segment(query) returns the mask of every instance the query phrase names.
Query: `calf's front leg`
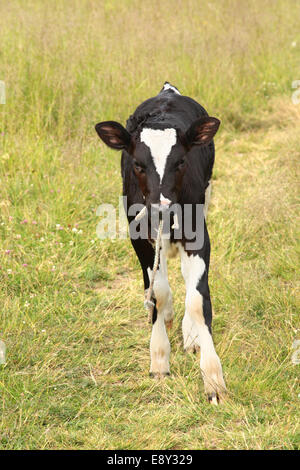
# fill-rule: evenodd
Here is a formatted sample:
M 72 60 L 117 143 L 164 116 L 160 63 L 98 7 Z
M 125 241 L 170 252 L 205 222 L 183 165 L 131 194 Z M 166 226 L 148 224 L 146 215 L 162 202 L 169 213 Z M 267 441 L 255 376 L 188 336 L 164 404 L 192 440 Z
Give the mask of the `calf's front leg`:
M 173 319 L 173 315 L 172 296 L 167 275 L 167 266 L 166 257 L 163 249 L 161 249 L 160 256 L 160 261 L 159 268 L 156 273 L 153 288 L 154 294 L 156 301 L 156 311 L 153 317 L 153 323 L 150 344 L 150 354 L 151 358 L 150 375 L 160 377 L 165 375 L 169 375 L 170 371 L 169 367 L 170 345 L 167 333 L 166 328 L 171 326 Z M 148 268 L 149 279 L 151 279 L 152 273 L 151 269 Z
M 163 250 L 161 250 L 159 267 L 156 273 L 153 288 L 153 294 L 154 308 L 152 322 L 152 332 L 150 342 L 150 356 L 151 360 L 150 369 L 150 375 L 156 377 L 161 377 L 169 374 L 170 370 L 169 366 L 170 346 L 165 326 L 170 327 L 172 323 L 173 317 L 172 295 L 168 281 L 166 258 Z M 155 253 L 151 244 L 146 240 L 132 240 L 132 243 L 140 262 L 143 271 L 145 292 L 149 288 L 154 260 Z

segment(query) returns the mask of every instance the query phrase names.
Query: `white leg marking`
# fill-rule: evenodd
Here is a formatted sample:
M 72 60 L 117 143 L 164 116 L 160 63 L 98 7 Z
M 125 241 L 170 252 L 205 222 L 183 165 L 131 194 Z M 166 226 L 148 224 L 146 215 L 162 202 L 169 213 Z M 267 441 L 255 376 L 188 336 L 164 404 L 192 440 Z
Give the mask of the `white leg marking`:
M 152 328 L 152 333 L 150 343 L 150 354 L 151 358 L 150 373 L 161 376 L 170 373 L 169 367 L 170 345 L 165 327 L 172 327 L 173 316 L 172 295 L 168 281 L 167 274 L 167 265 L 164 251 L 162 248 L 160 256 L 160 265 L 155 277 L 153 289 L 156 300 L 157 314 L 157 318 Z M 151 279 L 151 269 L 148 267 L 148 275 Z
M 192 320 L 190 316 L 186 310 L 182 323 L 182 331 L 183 335 L 184 349 L 187 351 L 195 352 L 199 350 L 200 350 L 199 332 L 195 324 Z
M 158 376 L 162 376 L 166 375 L 170 373 L 169 364 L 170 349 L 170 345 L 166 331 L 163 315 L 158 312 L 157 318 L 154 324 L 152 329 L 152 333 L 150 343 L 150 357 L 151 355 L 150 374 Z
M 162 239 L 162 249 L 160 253 L 160 261 L 159 268 L 156 273 L 155 278 L 154 284 L 153 288 L 155 297 L 157 301 L 157 309 L 162 313 L 166 323 L 167 323 L 173 320 L 174 313 L 173 310 L 172 293 L 169 285 L 168 278 L 167 265 L 166 254 L 169 246 L 168 240 Z M 150 280 L 152 275 L 152 270 L 148 267 L 148 274 Z
M 188 256 L 182 247 L 179 248 L 181 256 L 181 266 L 182 272 L 186 285 L 186 309 L 182 325 L 184 344 L 184 348 L 188 350 L 197 350 L 200 346 L 201 352 L 200 367 L 204 382 L 205 392 L 212 397 L 212 402 L 217 402 L 217 396 L 221 396 L 225 392 L 226 388 L 223 377 L 220 360 L 215 350 L 212 337 L 205 322 L 203 311 L 203 297 L 198 291 L 196 287 L 205 270 L 205 262 L 198 256 Z

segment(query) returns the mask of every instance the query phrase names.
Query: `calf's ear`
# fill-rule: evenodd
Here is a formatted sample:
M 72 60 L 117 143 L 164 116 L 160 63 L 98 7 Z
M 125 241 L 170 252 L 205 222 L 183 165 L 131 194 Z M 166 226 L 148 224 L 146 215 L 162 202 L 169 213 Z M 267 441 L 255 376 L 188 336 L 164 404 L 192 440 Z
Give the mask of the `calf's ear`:
M 190 127 L 185 134 L 185 139 L 186 145 L 190 148 L 195 145 L 205 145 L 211 142 L 219 127 L 220 121 L 214 117 L 204 116 L 194 121 Z
M 117 122 L 113 121 L 108 121 L 104 122 L 96 123 L 95 129 L 99 136 L 105 144 L 114 149 L 119 150 L 125 149 L 128 150 L 131 142 L 131 136 L 128 132 L 122 125 Z

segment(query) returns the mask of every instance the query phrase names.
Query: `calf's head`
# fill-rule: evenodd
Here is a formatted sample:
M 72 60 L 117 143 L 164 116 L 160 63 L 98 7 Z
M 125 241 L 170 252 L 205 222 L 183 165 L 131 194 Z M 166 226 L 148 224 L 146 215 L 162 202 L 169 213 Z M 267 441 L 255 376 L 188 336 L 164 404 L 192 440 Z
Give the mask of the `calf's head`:
M 132 169 L 137 179 L 145 200 L 146 205 L 158 204 L 161 211 L 178 202 L 181 193 L 182 183 L 189 157 L 189 151 L 195 146 L 201 146 L 209 144 L 219 128 L 220 121 L 214 117 L 204 116 L 195 121 L 185 133 L 171 127 L 161 129 L 157 128 L 144 127 L 141 131 L 132 135 L 120 124 L 114 121 L 109 121 L 98 123 L 95 128 L 102 141 L 111 148 L 118 150 L 124 150 L 132 157 Z

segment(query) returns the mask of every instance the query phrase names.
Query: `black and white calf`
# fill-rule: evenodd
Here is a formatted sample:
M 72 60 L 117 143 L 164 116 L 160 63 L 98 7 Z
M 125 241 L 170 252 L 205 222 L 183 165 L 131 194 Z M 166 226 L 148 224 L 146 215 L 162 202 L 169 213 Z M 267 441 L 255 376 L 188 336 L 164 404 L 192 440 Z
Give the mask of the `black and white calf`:
M 214 161 L 214 147 L 213 138 L 218 129 L 220 123 L 218 119 L 209 116 L 203 107 L 191 98 L 181 95 L 178 89 L 166 82 L 163 88 L 158 95 L 143 102 L 127 121 L 126 129 L 119 123 L 112 121 L 102 122 L 96 125 L 96 130 L 99 136 L 109 147 L 122 151 L 122 161 L 123 195 L 127 197 L 128 207 L 137 203 L 146 205 L 149 215 L 154 205 L 163 214 L 175 204 L 182 209 L 183 219 L 178 223 L 183 224 L 185 207 L 192 207 L 192 219 L 188 222 L 195 226 L 195 208 L 201 206 L 206 214 L 210 193 L 210 182 Z M 165 238 L 162 243 L 159 268 L 156 274 L 154 284 L 154 303 L 153 324 L 150 345 L 151 364 L 150 375 L 161 376 L 169 374 L 169 364 L 170 346 L 166 329 L 172 325 L 173 315 L 172 296 L 168 280 L 166 258 L 170 252 L 178 251 L 181 258 L 181 268 L 186 287 L 185 313 L 182 324 L 184 346 L 185 350 L 201 350 L 200 366 L 206 392 L 210 401 L 216 404 L 226 391 L 220 360 L 215 350 L 211 333 L 212 311 L 208 281 L 210 250 L 210 243 L 205 220 L 203 227 L 204 232 L 202 245 L 196 249 L 188 248 L 187 240 L 183 235 L 180 240 L 176 239 L 173 227 L 170 231 L 169 239 Z M 140 238 L 130 239 L 140 262 L 143 272 L 145 291 L 148 289 L 154 261 L 153 240 Z M 130 223 L 135 218 L 126 214 Z

